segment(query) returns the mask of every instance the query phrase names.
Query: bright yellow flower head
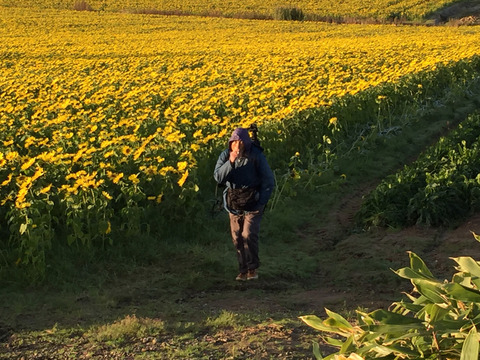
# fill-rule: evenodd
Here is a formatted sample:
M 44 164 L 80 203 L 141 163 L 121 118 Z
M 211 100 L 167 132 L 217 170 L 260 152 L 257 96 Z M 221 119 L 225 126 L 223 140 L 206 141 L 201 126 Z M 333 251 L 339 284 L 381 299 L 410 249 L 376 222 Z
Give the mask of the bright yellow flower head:
M 189 174 L 188 170 L 185 171 L 185 172 L 179 180 L 178 183 L 178 184 L 181 188 L 184 184 Z
M 45 187 L 38 192 L 41 194 L 45 194 L 49 192 L 51 190 L 52 184 L 49 184 L 49 185 Z
M 122 179 L 124 175 L 123 173 L 121 173 L 117 174 L 113 179 L 112 181 L 115 185 L 116 184 Z
M 137 174 L 132 174 L 128 177 L 128 181 L 129 180 L 135 185 L 139 183 L 141 181 L 138 178 Z
M 104 191 L 102 191 L 103 196 L 107 199 L 110 200 L 114 199 L 113 198 L 108 192 Z
M 186 169 L 188 165 L 189 164 L 185 161 L 182 161 L 177 163 L 177 167 L 178 171 L 182 171 Z
M 37 158 L 32 158 L 30 159 L 21 166 L 21 170 L 25 171 L 26 170 L 29 168 L 35 163 L 36 159 Z
M 127 146 L 124 146 L 122 149 L 122 153 L 126 156 L 130 155 L 132 152 L 133 151 L 131 147 Z

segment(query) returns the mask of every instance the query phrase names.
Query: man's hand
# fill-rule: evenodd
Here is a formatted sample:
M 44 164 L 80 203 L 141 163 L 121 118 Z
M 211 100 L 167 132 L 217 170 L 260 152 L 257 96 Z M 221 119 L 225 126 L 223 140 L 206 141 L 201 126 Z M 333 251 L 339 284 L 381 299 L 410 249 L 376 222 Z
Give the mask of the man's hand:
M 231 163 L 235 162 L 235 161 L 239 156 L 239 152 L 238 150 L 236 151 L 231 150 L 230 153 L 229 159 Z
M 241 141 L 232 141 L 230 147 L 230 152 L 229 159 L 231 163 L 234 163 L 237 158 L 240 157 L 243 150 L 243 142 Z

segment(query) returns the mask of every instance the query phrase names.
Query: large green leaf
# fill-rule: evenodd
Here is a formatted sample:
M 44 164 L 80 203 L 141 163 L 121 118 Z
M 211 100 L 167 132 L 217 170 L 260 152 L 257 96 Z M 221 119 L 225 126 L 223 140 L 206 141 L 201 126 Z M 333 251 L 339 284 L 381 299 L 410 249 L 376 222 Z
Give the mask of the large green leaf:
M 410 267 L 416 272 L 425 276 L 426 277 L 430 278 L 434 278 L 432 274 L 422 259 L 414 253 L 413 252 L 409 252 L 410 262 Z
M 460 284 L 464 286 L 469 287 L 475 286 L 476 288 L 480 288 L 480 278 L 476 278 L 476 277 L 472 279 L 472 276 L 468 273 L 463 272 L 459 272 L 459 273 L 454 274 L 452 278 L 452 282 L 454 282 Z
M 334 324 L 339 327 L 347 328 L 348 329 L 352 329 L 353 327 L 345 318 L 338 314 L 328 309 L 324 309 L 329 317 L 330 318 L 326 320 L 332 320 L 328 323 Z
M 317 330 L 326 332 L 335 333 L 347 337 L 354 332 L 353 326 L 349 323 L 344 318 L 337 314 L 326 309 L 328 315 L 331 315 L 327 319 L 323 320 L 318 317 L 314 315 L 310 315 L 300 316 L 299 318 L 303 321 L 309 326 Z
M 463 327 L 471 324 L 471 320 L 462 318 L 456 319 L 444 319 L 437 321 L 433 324 L 428 324 L 432 326 L 434 331 L 439 335 L 449 335 L 460 334 Z
M 403 278 L 411 280 L 416 279 L 430 279 L 430 277 L 426 276 L 423 274 L 416 271 L 409 267 L 405 267 L 394 271 L 397 275 Z
M 446 303 L 447 299 L 445 296 L 445 292 L 442 288 L 442 283 L 435 281 L 428 280 L 422 279 L 414 279 L 413 282 L 418 292 L 424 296 L 429 300 L 434 303 L 439 304 Z
M 425 325 L 422 323 L 410 323 L 408 324 L 384 324 L 364 326 L 360 327 L 364 330 L 369 332 L 373 336 L 379 337 L 384 334 L 394 334 L 394 335 L 407 333 L 413 330 L 421 330 L 425 329 Z
M 448 307 L 443 307 L 439 306 L 436 304 L 429 304 L 424 307 L 425 311 L 428 315 L 430 324 L 433 324 L 445 318 L 450 312 L 450 308 Z
M 352 335 L 348 337 L 342 345 L 339 351 L 341 353 L 348 353 L 355 350 L 354 343 L 354 339 L 353 335 Z
M 444 287 L 447 291 L 447 296 L 456 300 L 467 302 L 473 302 L 480 303 L 480 291 L 470 288 L 468 288 L 457 283 L 449 283 L 444 285 Z
M 430 303 L 430 299 L 429 299 L 423 295 L 421 295 L 413 301 L 414 306 L 415 305 L 419 305 L 423 308 L 424 305 Z
M 340 348 L 342 346 L 343 342 L 343 341 L 337 338 L 328 337 L 324 337 L 324 340 L 330 345 Z
M 475 327 L 472 327 L 464 342 L 462 349 L 460 360 L 478 360 L 479 356 L 479 337 L 477 331 Z
M 320 351 L 320 347 L 318 343 L 314 341 L 313 344 L 313 353 L 316 359 L 318 360 L 322 360 L 323 358 Z
M 413 350 L 412 348 L 400 345 L 400 343 L 392 343 L 392 345 L 385 346 L 397 355 L 397 359 L 399 354 L 403 354 L 414 358 L 420 358 L 420 354 L 417 350 Z
M 480 266 L 477 261 L 476 261 L 470 257 L 459 257 L 455 258 L 450 258 L 453 259 L 460 266 L 460 270 L 469 273 L 474 277 L 480 278 Z
M 394 312 L 404 315 L 406 315 L 410 313 L 416 313 L 423 309 L 424 305 L 421 304 L 409 303 L 402 300 L 402 301 L 394 303 L 395 307 L 393 309 Z M 416 300 L 411 300 L 413 301 L 417 300 L 415 299 Z
M 418 319 L 412 317 L 406 316 L 393 312 L 381 309 L 369 313 L 369 316 L 375 320 L 384 324 L 393 324 L 397 325 L 408 324 L 418 324 L 423 322 Z
M 307 315 L 303 316 L 298 317 L 309 326 L 317 330 L 321 331 L 334 332 L 332 328 L 323 324 L 323 320 L 318 317 L 315 315 Z

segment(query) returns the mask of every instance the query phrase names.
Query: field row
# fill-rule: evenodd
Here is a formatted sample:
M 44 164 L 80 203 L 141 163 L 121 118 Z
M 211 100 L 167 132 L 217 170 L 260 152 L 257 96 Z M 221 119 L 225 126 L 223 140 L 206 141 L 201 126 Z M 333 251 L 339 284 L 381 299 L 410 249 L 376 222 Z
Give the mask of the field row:
M 441 138 L 437 143 L 426 151 L 412 164 L 404 167 L 401 171 L 386 178 L 367 198 L 360 213 L 360 217 L 364 225 L 402 227 L 420 223 L 436 226 L 449 226 L 461 221 L 469 215 L 479 210 L 480 190 L 480 144 L 479 140 L 480 132 L 480 115 L 476 113 L 471 115 L 446 137 Z
M 1 0 L 0 5 L 9 6 L 37 7 L 62 9 L 85 8 L 96 10 L 113 11 L 160 11 L 178 13 L 215 15 L 219 14 L 227 16 L 247 16 L 260 15 L 275 17 L 277 10 L 283 8 L 296 8 L 307 14 L 328 18 L 340 17 L 345 18 L 368 18 L 385 19 L 399 17 L 405 17 L 411 19 L 420 19 L 450 3 L 450 0 L 428 0 L 424 1 L 414 0 L 377 0 L 373 1 L 351 0 L 336 2 L 325 0 L 316 1 L 310 0 L 269 0 L 265 1 L 253 0 L 232 1 L 216 0 L 126 0 L 117 1 L 95 0 L 82 1 L 74 0 L 42 0 L 38 1 L 26 0 L 15 1 L 11 0 Z

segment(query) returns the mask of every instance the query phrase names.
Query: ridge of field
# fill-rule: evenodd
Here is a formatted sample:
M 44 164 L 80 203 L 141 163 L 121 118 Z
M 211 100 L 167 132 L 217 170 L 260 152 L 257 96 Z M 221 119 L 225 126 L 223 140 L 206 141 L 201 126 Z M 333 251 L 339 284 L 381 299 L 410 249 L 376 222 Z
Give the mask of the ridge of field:
M 273 153 L 284 153 L 286 136 L 281 123 L 308 109 L 328 108 L 334 100 L 363 92 L 386 83 L 395 83 L 407 75 L 431 71 L 479 55 L 478 43 L 480 32 L 477 28 L 429 27 L 399 27 L 383 25 L 343 25 L 303 22 L 266 22 L 212 18 L 149 16 L 120 13 L 86 12 L 13 8 L 4 7 L 0 13 L 1 67 L 3 76 L 0 80 L 0 122 L 3 131 L 0 135 L 0 190 L 2 233 L 16 247 L 6 262 L 17 265 L 43 259 L 42 253 L 60 233 L 71 245 L 104 247 L 115 242 L 122 235 L 135 236 L 146 217 L 149 231 L 164 233 L 173 220 L 192 217 L 199 194 L 206 193 L 205 184 L 211 184 L 211 160 L 233 128 L 257 123 L 274 129 L 278 149 L 268 149 L 274 167 L 289 160 L 274 158 Z M 329 119 L 315 119 L 341 131 L 343 120 L 334 115 Z M 433 90 L 419 83 L 415 87 L 412 98 Z M 378 109 L 388 109 L 390 98 L 380 95 Z
M 253 0 L 236 1 L 212 0 L 128 0 L 112 1 L 98 0 L 78 1 L 38 0 L 40 1 L 24 0 L 17 1 L 9 0 L 1 0 L 0 5 L 11 6 L 89 10 L 142 12 L 196 15 L 207 15 L 233 17 L 268 18 L 286 18 L 281 16 L 282 9 L 295 9 L 301 11 L 303 18 L 313 20 L 356 19 L 373 19 L 387 21 L 398 19 L 411 20 L 421 20 L 438 11 L 444 7 L 453 3 L 465 3 L 469 1 L 431 0 L 422 1 L 414 0 L 400 0 L 392 1 L 386 0 L 364 1 L 360 0 L 334 1 L 322 0 L 318 1 L 308 0 L 289 1 L 285 0 L 269 0 L 265 1 Z

